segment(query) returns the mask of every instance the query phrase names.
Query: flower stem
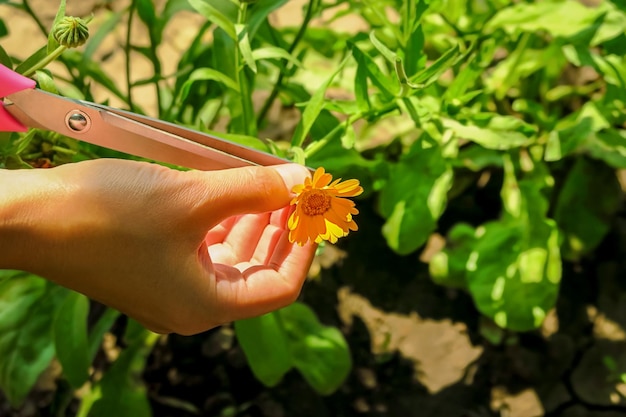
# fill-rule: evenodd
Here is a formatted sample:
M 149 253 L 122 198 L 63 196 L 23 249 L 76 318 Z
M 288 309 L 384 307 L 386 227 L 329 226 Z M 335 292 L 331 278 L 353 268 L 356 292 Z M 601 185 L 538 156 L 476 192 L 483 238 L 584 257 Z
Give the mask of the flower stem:
M 68 48 L 64 46 L 58 46 L 54 51 L 38 62 L 30 68 L 23 72 L 22 76 L 28 77 L 35 73 L 38 69 L 39 70 L 43 68 L 56 59 Z

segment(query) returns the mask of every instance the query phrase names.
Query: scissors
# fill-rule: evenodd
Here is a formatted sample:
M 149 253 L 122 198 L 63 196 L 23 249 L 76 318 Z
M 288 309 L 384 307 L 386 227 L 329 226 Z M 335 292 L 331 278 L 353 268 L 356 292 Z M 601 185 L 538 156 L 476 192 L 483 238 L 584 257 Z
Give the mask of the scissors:
M 64 97 L 35 88 L 36 84 L 34 80 L 23 76 L 0 64 L 0 131 L 25 131 L 29 128 L 38 128 L 53 131 L 72 138 L 118 151 L 178 166 L 202 170 L 214 170 L 256 165 L 276 165 L 291 162 L 285 159 L 214 136 L 149 117 L 94 103 Z

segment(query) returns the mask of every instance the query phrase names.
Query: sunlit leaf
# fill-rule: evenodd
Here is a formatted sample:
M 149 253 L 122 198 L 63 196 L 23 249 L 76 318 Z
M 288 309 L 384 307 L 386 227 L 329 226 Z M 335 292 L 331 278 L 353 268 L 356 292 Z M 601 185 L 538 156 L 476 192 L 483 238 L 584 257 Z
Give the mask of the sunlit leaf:
M 270 46 L 266 47 L 258 48 L 252 51 L 251 55 L 254 60 L 273 59 L 283 59 L 288 61 L 297 66 L 302 66 L 302 64 L 297 58 L 290 54 L 284 49 L 277 47 Z
M 188 0 L 190 5 L 199 13 L 209 20 L 213 22 L 223 30 L 232 40 L 237 41 L 237 33 L 234 22 L 232 21 L 215 6 L 211 0 Z
M 317 90 L 313 93 L 303 112 L 301 121 L 295 131 L 291 142 L 293 146 L 302 146 L 304 141 L 315 121 L 324 107 L 324 100 L 326 91 L 335 77 L 343 68 L 347 61 L 345 59 Z
M 380 202 L 381 212 L 387 220 L 383 228 L 383 234 L 392 249 L 401 254 L 411 253 L 424 244 L 429 236 L 435 229 L 439 217 L 445 208 L 447 200 L 447 193 L 452 184 L 453 173 L 449 163 L 444 159 L 442 149 L 437 146 L 425 147 L 423 141 L 416 141 L 409 153 L 403 156 L 399 162 L 391 166 L 388 181 L 380 194 Z
M 561 275 L 561 259 L 559 255 L 559 234 L 555 222 L 549 219 L 529 223 L 507 221 L 487 223 L 479 233 L 480 237 L 475 243 L 468 259 L 466 278 L 469 289 L 479 310 L 492 319 L 501 327 L 519 331 L 526 331 L 539 327 L 556 301 Z
M 253 39 L 259 27 L 265 19 L 267 19 L 268 15 L 276 10 L 286 4 L 288 0 L 259 0 L 253 3 L 253 7 L 249 11 L 249 15 L 248 22 L 250 37 Z
M 306 305 L 297 302 L 278 311 L 281 324 L 288 339 L 288 347 L 294 366 L 303 376 L 308 383 L 318 392 L 323 395 L 327 395 L 336 391 L 346 379 L 351 368 L 352 362 L 348 345 L 342 334 L 337 328 L 321 325 L 314 312 Z
M 518 331 L 526 331 L 539 327 L 556 301 L 562 270 L 560 250 L 560 233 L 555 221 L 546 217 L 548 204 L 544 191 L 552 181 L 540 161 L 530 162 L 535 165 L 522 180 L 518 180 L 516 170 L 510 157 L 504 159 L 505 177 L 501 192 L 505 213 L 501 220 L 487 223 L 477 230 L 475 241 L 466 265 L 466 278 L 468 287 L 478 309 L 484 314 L 493 319 L 498 326 Z
M 293 364 L 289 350 L 287 337 L 277 313 L 271 313 L 258 317 L 234 322 L 237 339 L 245 354 L 249 365 L 256 378 L 268 386 L 274 386 L 280 382 L 285 374 L 292 368 Z
M 257 69 L 256 62 L 251 49 L 250 40 L 248 34 L 247 26 L 242 24 L 235 24 L 235 28 L 237 36 L 237 43 L 242 57 L 245 63 L 252 71 L 256 73 Z
M 585 29 L 597 19 L 604 11 L 604 7 L 588 7 L 579 2 L 571 1 L 526 3 L 520 3 L 500 10 L 486 25 L 487 31 L 499 28 L 511 32 L 517 31 L 536 32 L 541 30 L 546 31 L 556 37 L 570 37 Z M 567 15 L 567 19 L 562 18 Z
M 481 127 L 474 125 L 464 125 L 454 120 L 448 119 L 443 119 L 443 123 L 446 128 L 451 129 L 458 138 L 472 141 L 486 148 L 500 150 L 510 149 L 528 145 L 534 140 L 530 126 L 525 126 L 523 122 L 518 119 L 493 116 Z
M 446 240 L 446 248 L 433 256 L 429 263 L 429 273 L 434 282 L 443 285 L 454 288 L 466 288 L 467 284 L 466 275 L 466 265 L 476 240 L 476 230 L 472 227 L 463 223 L 458 223 L 450 232 Z

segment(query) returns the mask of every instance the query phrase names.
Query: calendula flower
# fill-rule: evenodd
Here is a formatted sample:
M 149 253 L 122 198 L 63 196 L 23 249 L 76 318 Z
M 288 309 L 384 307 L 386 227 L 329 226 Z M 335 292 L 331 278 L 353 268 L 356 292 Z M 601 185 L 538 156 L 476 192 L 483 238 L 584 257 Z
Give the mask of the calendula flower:
M 296 206 L 288 221 L 289 235 L 289 241 L 297 243 L 302 246 L 309 241 L 319 243 L 324 239 L 334 244 L 338 238 L 346 236 L 350 230 L 355 231 L 359 229 L 352 216 L 358 214 L 355 203 L 347 198 L 360 195 L 363 191 L 358 180 L 353 179 L 342 182 L 340 178 L 332 182 L 332 175 L 325 172 L 324 168 L 320 167 L 315 172 L 312 179 L 306 178 L 305 183 L 295 186 L 291 191 L 297 194 L 290 203 Z

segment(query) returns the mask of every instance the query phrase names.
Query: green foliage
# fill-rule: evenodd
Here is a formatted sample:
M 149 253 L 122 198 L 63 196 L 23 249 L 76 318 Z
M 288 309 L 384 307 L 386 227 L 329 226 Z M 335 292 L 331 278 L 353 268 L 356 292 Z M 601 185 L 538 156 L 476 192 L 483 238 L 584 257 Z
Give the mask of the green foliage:
M 504 0 L 341 0 L 332 3 L 310 0 L 295 23 L 278 28 L 267 18 L 287 0 L 232 1 L 206 0 L 168 0 L 159 9 L 152 0 L 137 0 L 120 12 L 101 11 L 100 24 L 82 49 L 65 51 L 59 58 L 70 74 L 62 76 L 36 67 L 57 45 L 46 45 L 21 62 L 0 47 L 0 62 L 22 72 L 36 72 L 41 88 L 92 101 L 95 85 L 133 111 L 144 112 L 137 102 L 140 88 L 151 87 L 158 98 L 152 113 L 162 119 L 210 132 L 222 129 L 225 137 L 314 167 L 323 166 L 336 177 L 358 178 L 367 190 L 358 204 L 371 204 L 385 221 L 379 236 L 399 255 L 414 256 L 435 232 L 446 236 L 446 247 L 430 259 L 429 270 L 434 282 L 468 291 L 480 312 L 499 326 L 520 332 L 537 328 L 557 300 L 563 262 L 578 262 L 593 255 L 611 228 L 623 196 L 615 171 L 626 167 L 626 11 L 623 2 L 602 2 L 591 8 L 576 0 L 511 2 Z M 64 368 L 64 377 L 75 388 L 94 378 L 86 372 L 104 335 L 119 314 L 108 310 L 87 334 L 85 299 L 59 290 L 30 275 L 2 271 L 0 281 L 0 377 L 0 386 L 15 404 L 22 400 L 55 353 Z M 349 371 L 351 362 L 348 348 L 338 329 L 323 326 L 307 306 L 296 304 L 279 312 L 235 323 L 238 339 L 257 378 L 268 386 L 279 384 L 285 374 L 295 368 L 318 393 L 328 394 L 337 389 Z M 134 327 L 127 348 L 82 402 L 81 415 L 117 415 L 115 397 L 136 415 L 149 415 L 144 389 L 134 378 L 143 366 L 155 337 Z M 56 164 L 118 154 L 35 129 L 27 134 L 0 134 L 0 166 L 25 168 L 46 157 Z M 140 44 L 130 31 L 123 51 L 131 58 L 140 55 L 151 63 L 152 72 L 137 79 L 132 76 L 132 58 L 122 80 L 104 71 L 95 58 L 110 30 L 133 15 L 146 27 L 149 41 Z M 169 23 L 183 9 L 205 19 L 171 73 L 165 73 L 159 52 Z M 498 207 L 477 219 L 463 216 L 441 219 L 459 207 L 486 178 L 492 189 L 500 189 Z M 260 134 L 272 122 L 269 110 L 278 106 L 299 111 L 290 140 L 275 141 Z M 331 23 L 341 17 L 353 17 L 365 25 L 359 29 L 311 24 L 322 15 Z M 1 6 L 33 14 L 23 3 L 0 1 Z M 6 25 L 0 20 L 0 37 L 6 35 Z
M 17 405 L 22 402 L 40 375 L 48 366 L 55 352 L 53 336 L 51 330 L 55 310 L 60 306 L 66 291 L 32 275 L 7 271 L 0 284 L 0 387 L 10 401 Z
M 273 386 L 279 383 L 284 375 L 293 368 L 297 369 L 314 389 L 321 394 L 330 394 L 338 388 L 348 375 L 351 365 L 351 359 L 347 343 L 338 329 L 325 326 L 320 323 L 312 310 L 304 304 L 297 302 L 288 307 L 256 318 L 238 321 L 235 325 L 237 337 L 256 377 L 268 386 Z
M 89 305 L 87 298 L 77 293 L 69 293 L 57 311 L 53 324 L 53 331 L 56 355 L 62 365 L 64 374 L 70 384 L 77 389 L 81 387 L 89 378 L 88 369 L 91 363 L 89 356 L 87 328 L 87 320 Z

